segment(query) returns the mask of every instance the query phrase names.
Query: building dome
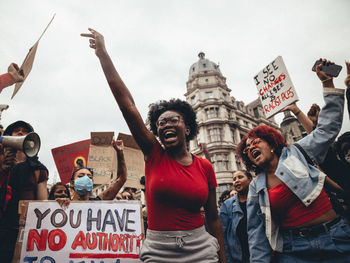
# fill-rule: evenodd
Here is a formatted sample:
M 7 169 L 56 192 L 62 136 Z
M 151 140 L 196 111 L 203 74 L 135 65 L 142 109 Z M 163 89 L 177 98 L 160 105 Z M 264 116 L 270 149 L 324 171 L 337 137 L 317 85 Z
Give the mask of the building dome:
M 205 58 L 205 53 L 201 52 L 198 55 L 199 59 L 198 62 L 195 63 L 190 67 L 189 72 L 189 77 L 200 72 L 209 71 L 213 71 L 213 70 L 218 72 L 221 74 L 219 67 L 220 66 L 211 61 Z

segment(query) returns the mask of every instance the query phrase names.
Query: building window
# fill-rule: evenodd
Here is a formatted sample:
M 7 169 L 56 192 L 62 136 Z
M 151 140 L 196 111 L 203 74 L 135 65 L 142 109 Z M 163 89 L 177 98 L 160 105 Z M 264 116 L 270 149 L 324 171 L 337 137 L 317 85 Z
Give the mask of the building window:
M 218 107 L 212 107 L 205 109 L 206 114 L 207 118 L 207 119 L 216 118 L 218 117 L 218 113 L 219 109 Z
M 235 137 L 235 130 L 233 129 L 231 129 L 232 140 L 234 144 L 235 143 L 236 144 L 237 143 Z
M 258 108 L 256 107 L 253 109 L 254 115 L 257 119 L 259 116 Z
M 206 79 L 204 80 L 207 82 L 210 80 Z
M 231 116 L 231 110 L 230 109 L 226 109 L 227 111 L 228 120 L 229 119 L 233 118 Z
M 222 141 L 222 130 L 219 128 L 211 128 L 213 129 L 209 129 L 209 142 L 213 142 Z
M 229 167 L 228 154 L 222 153 L 217 153 L 219 154 L 214 154 L 213 158 L 212 158 L 214 163 L 214 167 L 215 167 L 217 172 L 224 171 L 228 171 L 229 169 Z
M 202 64 L 205 69 L 206 65 L 206 64 L 204 63 Z
M 236 160 L 237 170 L 241 170 L 244 169 L 243 165 L 242 164 L 240 159 L 238 159 L 240 158 L 236 156 Z
M 222 93 L 224 101 L 225 100 L 226 102 L 226 96 L 228 96 L 224 93 Z
M 213 92 L 205 92 L 205 97 L 206 99 L 210 99 L 215 98 L 213 96 Z
M 192 96 L 191 99 L 191 103 L 194 104 L 196 103 L 196 96 Z

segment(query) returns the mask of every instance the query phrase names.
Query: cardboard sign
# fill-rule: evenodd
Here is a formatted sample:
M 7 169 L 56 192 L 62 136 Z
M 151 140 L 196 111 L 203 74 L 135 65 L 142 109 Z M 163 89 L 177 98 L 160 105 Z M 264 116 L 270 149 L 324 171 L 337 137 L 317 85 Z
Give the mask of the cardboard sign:
M 70 181 L 71 177 L 74 167 L 83 166 L 87 166 L 88 154 L 89 156 L 90 139 L 82 141 L 63 146 L 52 149 L 51 151 L 57 168 L 62 184 L 66 184 Z
M 31 71 L 31 69 L 32 69 L 35 57 L 39 42 L 42 37 L 52 22 L 55 16 L 55 13 L 54 15 L 37 41 L 34 45 L 30 48 L 28 53 L 20 68 L 20 70 L 22 70 L 24 74 L 24 80 L 21 82 L 16 83 L 15 88 L 11 97 L 12 100 L 21 87 Z
M 144 162 L 144 156 L 133 137 L 133 136 L 121 133 L 118 133 L 118 140 L 123 140 L 124 146 L 124 153 L 127 170 L 128 175 L 126 183 L 123 185 L 126 187 L 130 187 L 139 189 L 143 189 L 145 187 L 139 183 L 142 176 L 144 176 L 145 165 Z
M 279 112 L 285 107 L 294 102 L 298 100 L 298 97 L 295 90 L 282 58 L 280 55 L 275 60 L 268 65 L 254 77 L 254 81 L 257 87 L 259 96 L 267 119 L 272 116 Z
M 91 132 L 91 143 L 89 151 L 88 162 L 88 167 L 93 169 L 94 175 L 94 184 L 107 184 L 117 176 L 117 159 L 116 152 L 112 145 L 112 141 L 114 136 L 114 132 Z
M 21 248 L 20 262 L 55 262 L 80 263 L 84 262 L 89 263 L 93 262 L 98 263 L 123 263 L 140 262 L 139 255 L 143 241 L 143 227 L 141 215 L 141 203 L 138 201 L 114 201 L 80 202 L 71 202 L 68 208 L 64 210 L 54 201 L 30 201 L 28 206 L 25 223 L 25 227 L 18 235 L 23 238 L 18 242 L 23 244 Z

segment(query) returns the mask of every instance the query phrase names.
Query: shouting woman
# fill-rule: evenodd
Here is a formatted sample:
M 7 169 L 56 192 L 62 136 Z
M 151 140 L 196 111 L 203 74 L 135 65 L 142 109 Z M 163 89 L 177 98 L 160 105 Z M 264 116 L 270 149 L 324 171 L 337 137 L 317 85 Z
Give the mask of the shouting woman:
M 318 163 L 322 162 L 326 155 L 328 148 L 339 132 L 342 124 L 344 100 L 344 90 L 335 89 L 332 77 L 321 71 L 321 65 L 318 65 L 316 72 L 324 87 L 324 98 L 326 103 L 319 115 L 317 127 L 309 135 L 298 141 L 298 145 L 287 146 L 284 138 L 279 131 L 265 125 L 261 125 L 249 131 L 237 147 L 237 152 L 243 160 L 247 168 L 255 171 L 258 176 L 250 185 L 247 204 L 248 222 L 248 236 L 251 262 L 269 262 L 274 249 L 278 262 L 350 262 L 350 226 L 336 214 L 331 205 L 329 198 L 323 189 L 325 178 L 325 174 L 312 165 L 311 160 Z
M 146 127 L 130 93 L 117 72 L 106 50 L 103 36 L 93 29 L 89 29 L 90 33 L 81 35 L 90 38 L 90 47 L 94 49 L 113 94 L 133 136 L 144 154 L 145 160 L 146 194 L 148 213 L 148 228 L 146 240 L 143 245 L 140 255 L 140 259 L 145 262 L 218 262 L 220 255 L 221 262 L 225 262 L 223 234 L 216 206 L 216 196 L 215 189 L 217 185 L 213 169 L 209 161 L 198 157 L 190 153 L 187 149 L 187 143 L 197 134 L 196 114 L 188 103 L 178 100 L 162 101 L 153 105 L 150 110 L 149 117 L 151 132 Z M 205 231 L 204 222 L 200 212 L 201 206 L 205 206 L 207 224 L 211 235 Z

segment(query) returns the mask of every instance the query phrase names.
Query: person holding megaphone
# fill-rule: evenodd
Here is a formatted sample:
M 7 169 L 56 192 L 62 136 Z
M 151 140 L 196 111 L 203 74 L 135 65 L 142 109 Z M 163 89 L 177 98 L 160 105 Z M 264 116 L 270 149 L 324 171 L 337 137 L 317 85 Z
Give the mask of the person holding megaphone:
M 19 200 L 47 200 L 48 196 L 47 190 L 48 170 L 38 159 L 36 154 L 39 147 L 36 144 L 41 142 L 36 139 L 27 140 L 32 134 L 36 135 L 33 128 L 29 123 L 22 121 L 16 121 L 6 128 L 2 137 L 2 144 L 0 144 L 0 184 L 1 188 L 0 193 L 0 240 L 6 240 L 6 242 L 0 242 L 0 254 L 1 262 L 11 262 L 17 238 L 19 224 L 18 205 Z M 32 149 L 29 152 L 28 147 Z

